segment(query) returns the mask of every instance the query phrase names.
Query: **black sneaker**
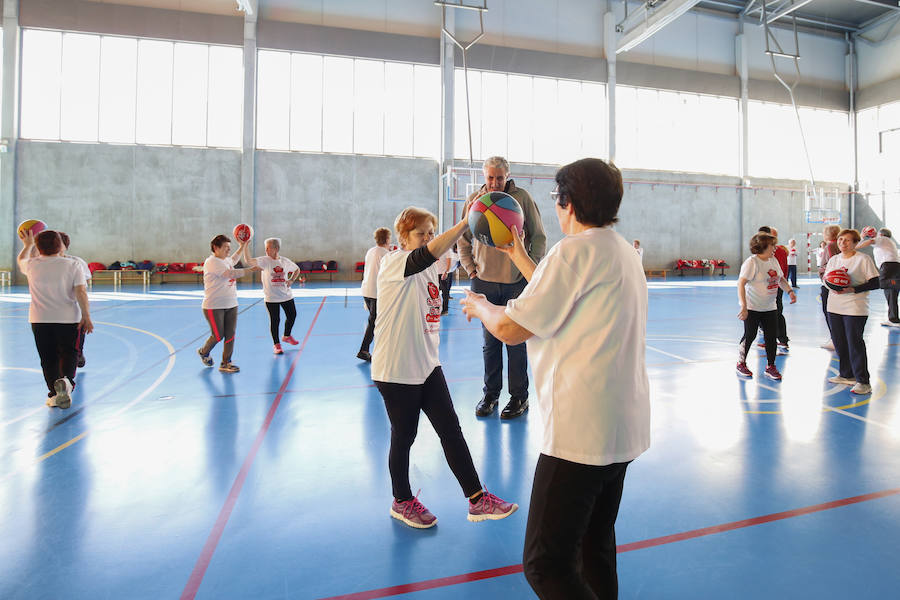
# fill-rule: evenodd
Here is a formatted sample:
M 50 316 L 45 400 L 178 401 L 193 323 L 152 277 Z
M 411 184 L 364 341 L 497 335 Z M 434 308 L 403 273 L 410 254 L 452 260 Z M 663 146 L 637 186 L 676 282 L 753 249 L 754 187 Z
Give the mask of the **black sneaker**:
M 478 403 L 475 410 L 476 416 L 482 417 L 491 415 L 495 410 L 498 404 L 498 399 L 495 397 L 490 397 L 486 395 Z
M 82 368 L 86 365 L 86 360 L 83 354 L 79 353 L 77 360 L 77 366 L 78 368 Z
M 507 405 L 502 409 L 500 417 L 502 419 L 512 419 L 521 416 L 528 408 L 528 402 L 527 398 L 521 398 L 511 397 Z
M 202 349 L 198 349 L 197 352 L 200 357 L 203 364 L 207 367 L 212 367 L 214 363 L 212 357 L 208 354 L 203 354 Z
M 371 362 L 372 358 L 370 352 L 362 350 L 360 350 L 357 355 L 357 359 L 358 358 L 367 362 Z

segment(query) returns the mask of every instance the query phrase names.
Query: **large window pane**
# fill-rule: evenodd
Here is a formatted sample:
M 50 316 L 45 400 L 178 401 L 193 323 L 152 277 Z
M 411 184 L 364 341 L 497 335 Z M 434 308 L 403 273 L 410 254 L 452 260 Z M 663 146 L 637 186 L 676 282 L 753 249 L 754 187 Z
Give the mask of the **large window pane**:
M 478 71 L 468 71 L 468 96 L 469 100 L 467 104 L 466 79 L 463 69 L 455 70 L 454 99 L 455 112 L 454 125 L 454 153 L 457 158 L 468 160 L 470 156 L 470 142 L 473 160 L 478 161 L 483 158 L 481 151 L 481 100 L 482 96 L 481 89 L 482 74 Z
M 67 34 L 63 35 L 62 54 L 62 79 L 60 139 L 75 141 L 97 141 L 98 133 L 99 98 L 100 42 L 99 35 Z
M 440 157 L 441 129 L 441 76 L 439 67 L 416 65 L 414 69 L 415 89 L 414 101 L 415 105 L 414 124 L 414 155 L 423 157 L 436 158 Z
M 327 152 L 352 153 L 353 149 L 353 117 L 354 101 L 353 78 L 353 59 L 334 57 L 325 57 L 324 61 L 323 126 L 323 150 Z
M 124 38 L 104 36 L 101 40 L 99 118 L 99 140 L 103 142 L 135 143 L 135 131 L 137 64 L 137 40 L 132 38 Z
M 174 50 L 172 132 L 172 143 L 178 145 L 202 146 L 206 144 L 207 108 L 209 51 L 206 45 L 182 43 L 175 43 Z
M 497 155 L 505 156 L 507 153 L 507 76 L 501 73 L 485 72 L 482 76 L 482 156 L 487 157 Z
M 581 154 L 582 124 L 582 107 L 581 86 L 580 82 L 563 80 L 559 80 L 557 85 L 558 103 L 557 111 L 560 116 L 559 120 L 557 137 L 558 145 L 558 153 L 551 162 L 563 164 L 582 158 Z
M 314 151 L 319 152 L 322 148 L 323 57 L 318 55 L 294 54 L 291 61 L 291 92 L 290 119 L 290 150 Z
M 257 147 L 264 149 L 288 150 L 290 146 L 289 133 L 291 86 L 291 54 L 282 52 L 259 51 L 258 56 L 257 112 Z
M 392 63 L 385 63 L 385 127 L 384 150 L 385 154 L 399 156 L 413 156 L 414 106 L 414 69 L 412 64 Z
M 507 106 L 508 120 L 508 160 L 515 162 L 528 163 L 533 162 L 534 115 L 533 106 L 533 78 L 528 76 L 510 75 L 508 79 L 508 102 Z
M 558 110 L 557 80 L 538 77 L 534 79 L 534 114 L 539 116 L 535 119 L 534 136 L 534 162 L 545 164 L 554 164 L 558 162 L 558 158 L 562 153 L 558 134 L 560 117 Z
M 27 30 L 23 31 L 22 81 L 21 136 L 25 138 L 40 139 L 58 139 L 60 132 L 60 104 L 62 35 L 58 32 Z
M 172 77 L 173 43 L 148 40 L 139 40 L 138 48 L 137 115 L 136 142 L 146 144 L 171 144 L 172 106 Z
M 243 49 L 234 47 L 209 46 L 209 79 L 207 129 L 207 145 L 215 147 L 240 147 L 242 142 L 243 104 Z
M 384 65 L 383 61 L 361 60 L 354 60 L 354 87 L 353 91 L 354 99 L 353 119 L 354 125 L 353 134 L 354 152 L 364 154 L 383 154 L 384 148 Z
M 607 109 L 605 95 L 605 85 L 583 81 L 582 86 L 582 154 L 586 157 L 608 157 L 607 128 Z

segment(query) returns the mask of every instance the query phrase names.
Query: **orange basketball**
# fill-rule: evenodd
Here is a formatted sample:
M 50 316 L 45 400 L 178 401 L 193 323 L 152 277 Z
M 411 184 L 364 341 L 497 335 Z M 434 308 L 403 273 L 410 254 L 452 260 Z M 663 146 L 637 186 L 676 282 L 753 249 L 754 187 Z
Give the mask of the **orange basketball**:
M 239 242 L 244 242 L 248 241 L 252 238 L 253 234 L 253 230 L 251 226 L 246 224 L 240 224 L 234 227 L 233 234 L 234 238 Z

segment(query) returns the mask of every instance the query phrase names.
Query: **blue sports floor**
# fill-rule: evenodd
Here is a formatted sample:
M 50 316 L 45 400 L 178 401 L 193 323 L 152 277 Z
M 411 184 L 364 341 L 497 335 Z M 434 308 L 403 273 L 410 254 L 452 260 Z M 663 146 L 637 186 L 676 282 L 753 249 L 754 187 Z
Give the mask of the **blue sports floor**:
M 481 332 L 478 323 L 467 323 L 455 303 L 443 324 L 441 356 L 461 423 L 484 484 L 497 495 L 520 503 L 520 511 L 504 521 L 468 523 L 465 500 L 424 417 L 411 459 L 412 488 L 440 521 L 433 530 L 414 530 L 389 517 L 388 420 L 366 364 L 355 358 L 367 318 L 356 284 L 307 284 L 296 291 L 299 315 L 293 334 L 302 344 L 273 357 L 260 288 L 242 288 L 234 362 L 243 370 L 231 376 L 203 367 L 195 351 L 208 334 L 197 287 L 95 288 L 91 295 L 95 331 L 86 342 L 87 367 L 79 371 L 71 410 L 49 409 L 27 318 L 27 289 L 0 292 L 0 599 L 203 599 L 533 598 L 519 567 L 532 477 L 542 431 L 536 410 L 513 422 L 473 416 L 481 388 Z M 734 280 L 651 280 L 647 359 L 652 386 L 652 447 L 628 470 L 617 528 L 621 598 L 897 598 L 900 583 L 900 371 L 900 330 L 881 327 L 887 309 L 881 292 L 872 292 L 866 336 L 873 394 L 859 398 L 825 380 L 837 370 L 834 355 L 818 347 L 827 335 L 818 300 L 818 281 L 801 280 L 798 304 L 785 307 L 792 350 L 777 359 L 783 382 L 735 377 L 736 343 L 741 334 Z M 761 373 L 765 358 L 753 358 L 751 370 Z

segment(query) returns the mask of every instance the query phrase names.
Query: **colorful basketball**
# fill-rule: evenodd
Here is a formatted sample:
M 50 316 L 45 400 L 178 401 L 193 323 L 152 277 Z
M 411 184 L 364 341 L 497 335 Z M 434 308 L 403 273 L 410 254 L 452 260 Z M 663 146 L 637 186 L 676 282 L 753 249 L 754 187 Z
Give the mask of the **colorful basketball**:
M 239 242 L 245 242 L 251 239 L 253 235 L 253 231 L 252 227 L 246 224 L 240 224 L 234 227 L 233 234 L 234 238 Z
M 19 224 L 17 229 L 20 235 L 24 235 L 29 229 L 35 236 L 46 229 L 47 225 L 42 221 L 35 219 L 28 219 Z
M 872 226 L 865 226 L 862 231 L 862 238 L 875 238 L 877 234 L 876 229 Z
M 482 196 L 473 202 L 469 210 L 468 225 L 473 237 L 483 244 L 495 247 L 508 246 L 513 240 L 513 235 L 510 228 L 514 226 L 521 232 L 524 224 L 524 216 L 521 206 L 512 196 L 503 192 L 491 192 Z
M 825 274 L 824 279 L 825 284 L 830 288 L 837 291 L 843 290 L 850 285 L 851 281 L 846 269 L 844 268 L 840 268 L 829 272 Z

